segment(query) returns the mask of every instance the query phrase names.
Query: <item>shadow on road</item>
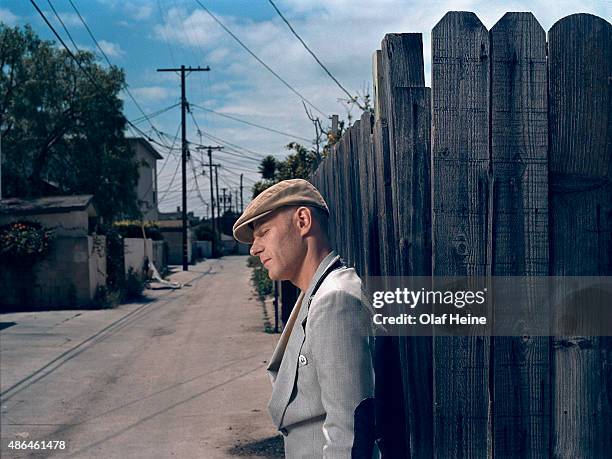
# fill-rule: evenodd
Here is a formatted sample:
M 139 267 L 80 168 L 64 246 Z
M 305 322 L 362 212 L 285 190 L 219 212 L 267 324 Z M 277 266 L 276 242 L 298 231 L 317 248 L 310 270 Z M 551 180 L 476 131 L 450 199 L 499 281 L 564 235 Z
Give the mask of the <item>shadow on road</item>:
M 256 457 L 261 457 L 273 459 L 280 459 L 284 458 L 284 446 L 281 434 L 276 436 L 267 438 L 251 442 L 238 444 L 228 450 L 228 453 L 235 456 Z

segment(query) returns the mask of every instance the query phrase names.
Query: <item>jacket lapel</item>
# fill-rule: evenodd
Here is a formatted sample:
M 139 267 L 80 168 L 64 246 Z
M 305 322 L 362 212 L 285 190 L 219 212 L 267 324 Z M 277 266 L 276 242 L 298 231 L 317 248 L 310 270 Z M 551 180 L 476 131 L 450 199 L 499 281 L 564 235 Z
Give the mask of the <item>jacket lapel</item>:
M 277 428 L 281 427 L 284 414 L 293 390 L 297 370 L 298 356 L 305 338 L 304 330 L 302 326 L 303 321 L 307 318 L 308 310 L 312 296 L 326 275 L 336 264 L 340 258 L 333 251 L 323 259 L 315 273 L 308 289 L 305 294 L 301 293 L 278 343 L 268 366 L 268 372 L 273 384 L 272 395 L 268 407 L 271 417 Z
M 299 314 L 301 311 L 301 305 L 303 297 L 304 297 L 303 292 L 301 292 L 294 306 L 274 351 L 267 369 L 269 375 L 272 383 L 275 381 L 291 332 Z

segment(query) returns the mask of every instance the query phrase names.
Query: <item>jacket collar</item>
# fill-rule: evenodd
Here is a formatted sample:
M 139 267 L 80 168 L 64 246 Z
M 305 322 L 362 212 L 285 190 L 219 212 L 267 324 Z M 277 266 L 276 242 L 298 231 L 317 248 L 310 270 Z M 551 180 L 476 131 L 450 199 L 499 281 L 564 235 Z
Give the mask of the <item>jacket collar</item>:
M 314 275 L 304 296 L 306 300 L 310 297 L 315 289 L 316 289 L 322 278 L 327 272 L 330 267 L 340 258 L 333 249 L 320 263 Z
M 324 275 L 328 270 L 340 258 L 333 249 L 321 262 L 314 274 L 312 279 L 306 292 L 301 291 L 279 340 L 268 365 L 267 369 L 273 373 L 270 376 L 273 383 L 276 375 L 275 372 L 278 371 L 283 356 L 291 333 L 296 323 L 301 323 L 307 315 L 310 297 L 318 284 L 319 284 Z M 306 302 L 305 306 L 302 305 Z
M 302 324 L 306 318 L 312 298 L 318 288 L 328 273 L 333 269 L 340 259 L 340 257 L 333 249 L 321 262 L 314 275 L 302 299 L 302 306 L 300 309 L 297 321 Z

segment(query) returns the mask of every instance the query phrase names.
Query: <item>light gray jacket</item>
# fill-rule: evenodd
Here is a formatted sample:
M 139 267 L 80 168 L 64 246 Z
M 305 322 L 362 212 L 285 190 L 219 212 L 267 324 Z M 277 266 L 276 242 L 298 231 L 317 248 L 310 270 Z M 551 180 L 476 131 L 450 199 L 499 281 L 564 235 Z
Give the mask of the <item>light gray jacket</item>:
M 361 281 L 354 270 L 343 265 L 335 253 L 331 252 L 320 264 L 307 291 L 300 294 L 267 368 L 273 387 L 268 409 L 274 423 L 284 436 L 286 458 L 371 458 L 374 444 L 374 377 L 372 361 L 373 343 L 369 335 L 371 316 L 368 308 L 361 298 Z

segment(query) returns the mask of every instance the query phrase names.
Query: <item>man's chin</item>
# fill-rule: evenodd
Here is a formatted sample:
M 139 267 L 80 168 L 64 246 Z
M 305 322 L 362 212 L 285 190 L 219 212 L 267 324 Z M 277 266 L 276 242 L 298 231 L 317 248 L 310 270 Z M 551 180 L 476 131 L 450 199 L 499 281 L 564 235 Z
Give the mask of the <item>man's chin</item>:
M 273 270 L 272 271 L 268 270 L 268 276 L 270 280 L 275 281 L 280 281 L 287 280 L 287 277 Z

